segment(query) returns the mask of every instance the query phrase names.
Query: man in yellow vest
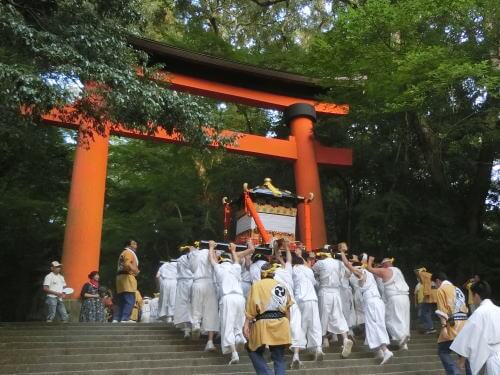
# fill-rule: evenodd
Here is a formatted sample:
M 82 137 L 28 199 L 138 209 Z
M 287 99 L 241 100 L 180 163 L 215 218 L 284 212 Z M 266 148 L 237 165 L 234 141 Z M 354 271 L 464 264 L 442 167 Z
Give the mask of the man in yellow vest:
M 415 270 L 415 273 L 421 285 L 423 296 L 423 300 L 420 305 L 421 308 L 420 313 L 421 321 L 425 334 L 432 334 L 436 333 L 432 317 L 435 309 L 436 303 L 436 289 L 433 285 L 432 279 L 432 274 L 424 267 Z
M 437 307 L 436 314 L 439 318 L 441 323 L 441 328 L 438 340 L 438 354 L 440 358 L 447 375 L 457 375 L 462 373 L 451 356 L 451 351 L 450 347 L 455 339 L 466 323 L 468 310 L 466 304 L 466 299 L 462 291 L 451 283 L 445 274 L 441 272 L 432 275 L 432 281 L 437 285 Z M 466 366 L 466 375 L 472 375 L 470 367 L 467 361 Z
M 125 248 L 120 255 L 117 268 L 116 287 L 118 302 L 118 313 L 116 318 L 113 322 L 134 323 L 136 322 L 130 318 L 136 301 L 137 283 L 136 277 L 139 273 L 139 262 L 136 253 L 139 244 L 134 240 L 128 240 L 125 244 Z
M 289 310 L 293 302 L 290 295 L 285 287 L 277 282 L 274 278 L 278 264 L 265 263 L 261 269 L 261 280 L 254 282 L 247 297 L 245 313 L 246 317 L 243 333 L 248 340 L 247 350 L 257 375 L 263 375 L 272 374 L 273 372 L 268 366 L 263 356 L 266 347 L 268 345 L 274 365 L 274 375 L 285 375 L 286 367 L 284 356 L 285 347 L 291 344 L 291 338 L 289 318 Z

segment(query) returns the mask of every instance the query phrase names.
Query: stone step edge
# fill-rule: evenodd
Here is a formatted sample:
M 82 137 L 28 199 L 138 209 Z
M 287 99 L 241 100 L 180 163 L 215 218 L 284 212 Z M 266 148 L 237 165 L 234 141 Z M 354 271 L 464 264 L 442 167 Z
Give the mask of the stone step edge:
M 16 372 L 15 374 L 31 375 L 50 374 L 58 375 L 67 374 L 98 374 L 107 373 L 111 371 L 147 371 L 148 373 L 152 371 L 181 371 L 185 368 L 193 368 L 191 367 L 144 367 L 142 368 L 120 368 L 96 370 L 57 371 L 45 372 L 22 372 L 24 373 Z M 287 373 L 305 373 L 318 371 L 331 370 L 354 369 L 370 367 L 380 368 L 381 365 L 377 364 L 370 365 L 348 366 L 337 367 L 333 369 L 327 367 L 311 368 L 292 370 L 287 370 Z M 210 372 L 198 373 L 195 375 L 209 375 L 213 374 L 222 375 L 233 375 L 237 374 L 240 375 L 251 374 L 255 375 L 255 372 L 237 372 L 233 371 L 223 372 L 219 371 L 215 373 Z M 439 360 L 434 362 L 426 363 L 428 365 L 434 365 L 441 368 L 442 364 Z M 410 364 L 395 364 L 387 363 L 384 367 L 404 366 Z M 414 374 L 414 370 L 403 370 L 401 371 L 396 371 L 396 373 L 406 372 L 409 374 Z M 436 369 L 419 370 L 420 371 L 436 371 Z M 228 371 L 232 366 L 226 365 Z M 379 373 L 375 373 L 375 375 L 381 375 L 380 371 Z M 382 374 L 387 375 L 387 372 Z
M 426 357 L 431 357 L 426 359 L 432 360 L 438 356 L 436 355 L 425 355 L 423 356 L 419 356 L 418 359 L 411 356 L 395 356 L 394 359 L 398 359 L 405 360 L 404 364 L 418 363 L 421 358 Z M 328 362 L 333 364 L 335 362 L 347 363 L 354 361 L 362 361 L 371 360 L 375 358 L 345 358 L 347 359 L 338 358 L 336 359 L 326 359 L 317 363 L 324 363 Z M 143 360 L 132 360 L 130 361 L 110 361 L 92 362 L 93 365 L 118 364 L 127 368 L 131 368 L 126 365 L 130 363 L 135 363 L 139 361 L 145 361 Z M 33 364 L 4 364 L 0 365 L 0 369 L 10 366 L 14 367 L 17 366 L 43 366 L 48 364 L 46 363 L 37 363 Z M 50 365 L 69 365 L 73 366 L 82 365 L 88 365 L 88 361 L 86 362 L 77 363 L 71 362 L 72 363 L 62 362 L 50 362 Z M 184 368 L 201 367 L 204 365 L 188 365 L 184 366 L 167 366 L 167 368 Z M 148 363 L 153 362 L 171 361 L 173 359 L 147 359 Z M 210 359 L 222 359 L 225 357 L 219 356 L 214 356 Z M 310 363 L 315 363 L 315 361 L 307 360 L 302 360 L 303 362 Z M 210 364 L 204 366 L 220 366 L 220 364 Z M 287 360 L 291 358 L 291 356 L 286 356 Z M 408 359 L 412 359 L 412 361 L 407 361 Z M 190 358 L 194 360 L 198 358 Z M 432 363 L 431 361 L 426 363 Z M 344 365 L 339 367 L 345 367 Z

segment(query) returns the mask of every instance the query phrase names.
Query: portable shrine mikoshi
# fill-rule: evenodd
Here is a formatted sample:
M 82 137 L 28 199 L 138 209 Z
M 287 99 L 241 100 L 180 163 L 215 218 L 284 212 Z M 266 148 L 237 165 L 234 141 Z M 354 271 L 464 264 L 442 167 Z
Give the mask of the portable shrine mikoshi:
M 246 183 L 243 186 L 243 194 L 235 200 L 229 201 L 225 196 L 223 200 L 224 208 L 224 234 L 225 240 L 229 240 L 234 232 L 234 243 L 243 244 L 250 238 L 255 244 L 269 245 L 273 238 L 278 239 L 284 238 L 293 243 L 296 239 L 297 205 L 304 202 L 305 211 L 306 235 L 302 240 L 308 252 L 312 249 L 311 240 L 310 209 L 309 203 L 315 198 L 311 192 L 308 198 L 296 195 L 287 190 L 283 190 L 273 186 L 271 179 L 266 177 L 263 184 L 250 189 Z

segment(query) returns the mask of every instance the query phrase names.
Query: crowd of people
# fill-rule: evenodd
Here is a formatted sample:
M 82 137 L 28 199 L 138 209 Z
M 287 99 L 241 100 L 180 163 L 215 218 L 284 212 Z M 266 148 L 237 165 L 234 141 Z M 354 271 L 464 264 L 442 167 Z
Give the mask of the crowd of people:
M 222 354 L 230 356 L 229 364 L 238 364 L 241 351 L 245 348 L 258 375 L 272 373 L 264 357 L 265 350 L 270 351 L 276 375 L 285 374 L 284 353 L 288 347 L 292 352 L 291 368 L 302 367 L 301 356 L 308 351 L 317 362 L 324 358 L 323 349 L 339 343 L 341 358 L 349 358 L 354 344 L 367 346 L 383 366 L 394 356 L 388 345 L 407 351 L 410 338 L 410 306 L 409 287 L 400 269 L 393 265 L 394 260 L 386 257 L 377 265 L 373 256 L 349 254 L 347 245 L 342 243 L 313 252 L 306 252 L 302 246 L 280 239 L 272 242 L 272 254 L 266 255 L 256 252 L 252 242 L 248 241 L 246 250 L 236 252 L 236 245 L 230 244 L 226 251 L 217 250 L 217 245 L 213 240 L 203 249 L 197 243 L 180 247 L 180 256 L 162 264 L 156 275 L 160 292 L 158 297 L 144 303 L 137 289 L 139 266 L 136 241 L 129 240 L 118 259 L 115 303 L 111 318 L 113 322 L 135 323 L 142 306 L 144 321 L 159 319 L 180 329 L 186 339 L 196 339 L 206 335 L 205 351 L 216 351 L 215 340 L 219 335 Z M 415 270 L 418 281 L 414 294 L 424 333 L 435 333 L 435 320 L 441 324 L 438 341 L 438 352 L 447 375 L 460 375 L 460 367 L 466 368 L 466 374 L 477 374 L 485 366 L 488 375 L 500 374 L 500 309 L 491 302 L 489 284 L 476 278 L 467 283 L 468 301 L 462 291 L 453 285 L 443 273 L 430 273 L 424 267 Z M 98 272 L 92 272 L 81 293 L 82 303 L 80 321 L 106 321 L 106 307 L 99 289 Z M 46 276 L 44 284 L 49 310 L 47 321 L 52 321 L 57 311 L 64 322 L 68 317 L 62 301 L 65 284 L 58 262 L 52 262 L 52 273 Z M 468 302 L 478 308 L 468 322 Z M 451 356 L 452 351 L 461 355 L 457 363 Z

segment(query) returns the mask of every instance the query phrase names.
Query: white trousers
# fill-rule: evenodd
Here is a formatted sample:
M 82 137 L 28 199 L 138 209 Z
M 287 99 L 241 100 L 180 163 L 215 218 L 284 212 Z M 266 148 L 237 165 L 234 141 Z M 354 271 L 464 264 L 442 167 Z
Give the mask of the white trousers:
M 342 303 L 342 308 L 343 314 L 347 322 L 348 327 L 354 327 L 356 324 L 356 317 L 354 307 L 354 303 L 353 294 L 350 287 L 344 288 L 343 286 L 340 290 Z
M 320 317 L 322 329 L 322 335 L 325 336 L 329 332 L 336 334 L 342 334 L 348 332 L 349 329 L 342 310 L 342 304 L 339 289 L 329 288 L 320 288 L 318 295 Z
M 299 307 L 296 302 L 290 307 L 290 324 L 291 336 L 292 342 L 290 347 L 291 349 L 296 348 L 305 349 L 307 343 L 306 338 L 304 332 L 302 328 L 302 318 L 301 311 Z
M 318 305 L 318 301 L 307 301 L 298 303 L 299 307 L 301 311 L 302 323 L 302 329 L 305 335 L 307 344 L 306 345 L 306 349 L 314 350 L 322 346 L 322 330 Z
M 365 323 L 365 342 L 369 347 L 371 349 L 377 349 L 383 344 L 388 345 L 390 342 L 385 323 L 385 308 L 384 303 L 381 298 L 373 297 L 364 301 Z
M 200 325 L 202 330 L 206 332 L 211 331 L 218 332 L 220 325 L 216 286 L 211 279 L 199 279 L 194 281 L 192 287 L 191 310 L 192 325 Z
M 252 283 L 251 282 L 243 281 L 242 280 L 241 285 L 242 289 L 244 298 L 246 298 L 247 297 L 252 285 Z
M 220 309 L 219 310 L 221 326 L 220 330 L 222 354 L 228 354 L 232 352 L 231 347 L 239 343 L 247 343 L 243 335 L 243 327 L 245 319 L 245 300 L 243 296 L 238 294 L 229 294 L 222 297 L 219 305 Z
M 486 363 L 486 375 L 495 375 L 500 374 L 500 352 L 495 353 L 491 354 Z
M 354 308 L 356 319 L 355 326 L 358 326 L 365 323 L 364 310 L 363 303 L 363 299 L 361 291 L 358 287 L 354 291 Z
M 174 313 L 174 324 L 181 328 L 185 328 L 186 325 L 191 323 L 191 299 L 192 279 L 178 279 L 177 282 L 176 295 Z
M 385 315 L 387 330 L 393 340 L 401 340 L 410 335 L 410 301 L 408 295 L 395 295 L 387 298 Z
M 159 308 L 159 318 L 168 317 L 173 317 L 175 310 L 175 303 L 177 283 L 177 279 L 162 279 L 160 285 Z

